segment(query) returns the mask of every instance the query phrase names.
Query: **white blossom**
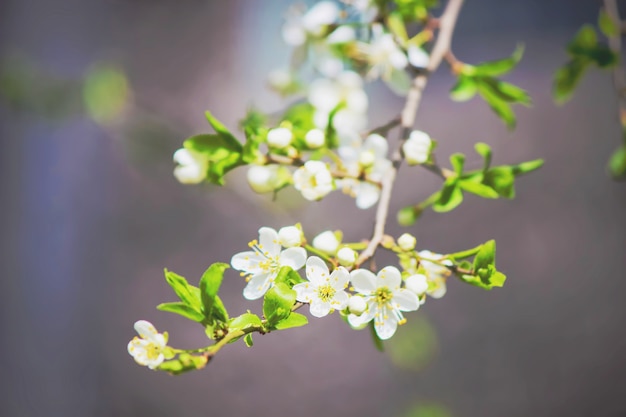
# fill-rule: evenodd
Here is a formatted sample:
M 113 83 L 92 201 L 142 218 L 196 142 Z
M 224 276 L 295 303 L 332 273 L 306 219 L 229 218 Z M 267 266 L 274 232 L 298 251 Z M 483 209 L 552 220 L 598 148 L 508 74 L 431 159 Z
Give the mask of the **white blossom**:
M 386 139 L 377 134 L 371 134 L 363 142 L 359 135 L 349 136 L 342 136 L 342 142 L 338 149 L 338 153 L 346 169 L 349 176 L 353 177 L 338 181 L 338 185 L 347 193 L 356 198 L 356 204 L 358 208 L 365 209 L 372 207 L 378 201 L 380 194 L 380 190 L 379 186 L 370 182 L 355 179 L 364 173 L 369 181 L 381 182 L 385 174 L 391 167 L 391 161 L 387 159 L 388 147 L 388 143 Z
M 290 174 L 286 168 L 275 164 L 269 165 L 251 165 L 247 172 L 247 180 L 251 188 L 258 193 L 267 193 L 275 190 L 284 183 L 283 177 L 288 177 Z
M 293 134 L 291 130 L 284 127 L 280 127 L 269 130 L 267 134 L 267 141 L 270 146 L 275 148 L 282 149 L 290 145 L 293 138 Z
M 358 253 L 352 249 L 348 247 L 342 247 L 337 253 L 337 258 L 339 262 L 342 266 L 349 267 L 353 266 L 356 261 L 358 257 Z
M 414 67 L 419 68 L 427 68 L 430 62 L 430 58 L 427 52 L 422 48 L 418 46 L 414 45 L 409 45 L 407 52 L 408 56 L 408 60 L 410 64 Z
M 330 255 L 334 255 L 337 251 L 340 243 L 336 236 L 334 232 L 330 231 L 326 231 L 319 234 L 313 239 L 312 243 L 313 247 L 325 253 Z
M 185 184 L 198 184 L 206 179 L 209 162 L 208 157 L 204 154 L 191 149 L 181 148 L 176 151 L 173 155 L 173 160 L 179 165 L 174 168 L 174 175 L 179 182 Z
M 405 159 L 409 165 L 414 165 L 421 164 L 427 161 L 429 157 L 432 144 L 432 140 L 428 134 L 422 131 L 415 130 L 411 132 L 409 137 L 402 146 Z
M 414 249 L 417 243 L 416 238 L 412 235 L 408 233 L 404 233 L 398 238 L 397 242 L 399 247 L 404 251 L 410 251 Z
M 365 56 L 370 66 L 368 74 L 369 79 L 382 78 L 392 90 L 398 94 L 405 94 L 410 87 L 411 81 L 405 70 L 409 62 L 405 53 L 396 43 L 391 33 L 385 32 L 380 24 L 377 23 L 372 25 L 372 37 L 369 43 L 360 43 L 359 47 L 361 51 Z
M 305 142 L 309 148 L 315 149 L 321 147 L 325 144 L 325 134 L 323 130 L 315 128 L 308 131 L 305 136 Z
M 422 274 L 417 274 L 413 275 L 405 279 L 405 288 L 419 296 L 424 295 L 427 291 L 429 286 L 428 284 L 428 280 L 426 276 Z
M 127 348 L 129 353 L 139 365 L 147 366 L 151 369 L 158 367 L 165 359 L 163 351 L 166 347 L 167 341 L 167 334 L 158 333 L 155 327 L 150 322 L 143 320 L 139 320 L 134 325 L 135 330 L 139 335 L 139 337 L 135 336 L 128 344 Z
M 391 265 L 379 271 L 376 276 L 370 270 L 360 269 L 351 272 L 351 282 L 354 289 L 366 299 L 367 310 L 360 315 L 350 314 L 348 320 L 352 327 L 360 327 L 373 319 L 375 331 L 380 339 L 385 340 L 391 338 L 396 331 L 398 325 L 404 324 L 406 320 L 403 316 L 402 311 L 414 311 L 418 309 L 420 304 L 417 295 L 410 291 L 400 287 L 402 281 L 400 271 Z
M 428 295 L 434 298 L 440 298 L 444 296 L 446 292 L 446 281 L 451 272 L 446 266 L 451 266 L 454 264 L 449 260 L 444 260 L 444 255 L 433 253 L 424 249 L 423 251 L 418 252 L 420 259 L 420 265 L 423 269 L 429 284 Z M 430 262 L 429 260 L 437 261 L 438 263 Z
M 279 241 L 282 246 L 286 248 L 292 247 L 296 247 L 301 245 L 303 241 L 303 236 L 302 232 L 298 227 L 294 226 L 286 226 L 279 229 L 278 233 Z
M 307 161 L 304 165 L 296 170 L 293 175 L 294 187 L 301 192 L 304 198 L 311 201 L 319 200 L 335 189 L 332 175 L 327 166 L 327 164 L 321 161 Z
M 309 282 L 296 284 L 293 288 L 297 294 L 295 300 L 306 303 L 310 303 L 310 311 L 313 316 L 318 317 L 322 317 L 327 315 L 333 310 L 341 310 L 347 307 L 348 301 L 348 294 L 344 291 L 348 284 L 350 277 L 349 272 L 343 267 L 337 267 L 329 276 L 329 269 L 323 260 L 315 256 L 310 256 L 306 263 L 306 276 Z
M 252 300 L 261 298 L 272 285 L 280 269 L 284 266 L 288 266 L 295 270 L 299 269 L 305 264 L 306 258 L 306 249 L 299 247 L 292 247 L 281 251 L 281 247 L 278 234 L 274 229 L 267 227 L 263 227 L 259 229 L 259 240 L 253 240 L 249 244 L 252 251 L 242 252 L 234 255 L 231 260 L 231 264 L 234 269 L 241 271 L 241 275 L 246 277 L 248 283 L 244 290 L 243 294 L 246 299 Z
M 322 36 L 326 27 L 336 22 L 339 17 L 339 9 L 335 3 L 330 1 L 322 1 L 317 3 L 310 9 L 304 13 L 293 12 L 287 17 L 287 21 L 283 27 L 282 32 L 283 39 L 288 45 L 295 46 L 300 46 L 304 44 L 311 38 L 316 38 Z
M 349 298 L 348 305 L 349 312 L 354 315 L 359 316 L 367 309 L 367 305 L 364 298 L 359 295 L 354 295 Z

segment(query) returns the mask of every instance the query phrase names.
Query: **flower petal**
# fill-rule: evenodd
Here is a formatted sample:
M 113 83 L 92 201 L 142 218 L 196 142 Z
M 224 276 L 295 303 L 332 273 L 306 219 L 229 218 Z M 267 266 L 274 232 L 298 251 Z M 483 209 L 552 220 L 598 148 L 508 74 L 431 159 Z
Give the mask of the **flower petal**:
M 329 271 L 328 267 L 322 259 L 316 256 L 312 256 L 307 259 L 306 264 L 306 278 L 316 286 L 322 285 L 328 277 Z
M 249 300 L 253 300 L 261 298 L 270 287 L 272 283 L 272 274 L 268 273 L 255 274 L 257 275 L 252 276 L 246 287 L 244 289 L 243 294 L 245 298 Z
M 389 310 L 385 307 L 382 314 L 376 318 L 375 325 L 375 329 L 378 336 L 381 340 L 386 340 L 392 337 L 395 333 L 397 329 L 398 323 L 398 319 L 393 313 L 386 311 Z
M 310 305 L 310 311 L 311 315 L 312 315 L 319 318 L 325 316 L 329 314 L 332 308 L 330 304 L 331 303 L 323 302 L 318 300 L 314 300 Z
M 398 309 L 402 311 L 414 311 L 418 309 L 420 304 L 418 296 L 414 293 L 406 289 L 399 289 L 393 292 L 393 296 L 392 303 L 397 306 Z
M 139 334 L 141 338 L 148 340 L 152 339 L 152 338 L 158 334 L 156 328 L 149 322 L 145 320 L 140 320 L 134 323 L 134 327 L 135 331 Z
M 275 256 L 279 254 L 281 247 L 279 240 L 277 231 L 271 228 L 267 227 L 261 227 L 259 230 L 259 247 L 264 253 L 268 253 L 270 257 L 271 256 Z
M 235 254 L 231 259 L 231 264 L 234 269 L 247 272 L 249 273 L 253 273 L 259 269 L 258 264 L 265 259 L 257 253 L 253 251 L 248 251 Z
M 376 287 L 386 286 L 390 289 L 395 292 L 396 289 L 399 288 L 402 281 L 400 271 L 395 267 L 391 266 L 387 266 L 378 272 L 376 282 Z
M 380 195 L 380 191 L 379 187 L 373 184 L 369 183 L 362 182 L 358 184 L 357 193 L 356 204 L 359 209 L 367 209 L 375 205 L 378 200 Z
M 345 267 L 340 266 L 332 272 L 330 276 L 331 284 L 336 290 L 344 290 L 348 285 L 350 278 L 350 274 Z
M 350 280 L 353 286 L 357 292 L 368 295 L 374 292 L 377 288 L 376 283 L 376 277 L 371 271 L 363 269 L 358 269 L 350 272 Z
M 304 283 L 300 283 L 293 286 L 293 290 L 296 291 L 296 300 L 300 302 L 310 303 L 317 299 L 317 292 L 316 287 L 307 282 Z
M 349 297 L 347 293 L 343 291 L 337 291 L 332 302 L 331 303 L 333 308 L 337 310 L 342 310 L 346 308 L 348 304 L 349 300 Z
M 294 247 L 283 250 L 280 254 L 279 258 L 279 262 L 281 266 L 288 266 L 297 271 L 305 265 L 306 259 L 307 254 L 305 249 L 300 247 Z

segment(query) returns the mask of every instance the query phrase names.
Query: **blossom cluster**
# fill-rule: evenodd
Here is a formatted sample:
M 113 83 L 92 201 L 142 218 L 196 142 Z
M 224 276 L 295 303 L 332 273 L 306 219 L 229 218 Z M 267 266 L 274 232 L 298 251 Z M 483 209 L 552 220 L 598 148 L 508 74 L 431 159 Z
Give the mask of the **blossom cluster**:
M 309 304 L 311 315 L 321 318 L 336 310 L 343 313 L 352 327 L 361 328 L 372 320 L 378 337 L 383 340 L 391 338 L 398 326 L 406 322 L 402 312 L 415 311 L 426 301 L 426 294 L 439 299 L 445 292 L 445 282 L 450 273 L 448 266 L 453 264 L 442 256 L 427 251 L 415 252 L 415 237 L 405 233 L 398 239 L 397 250 L 403 254 L 412 254 L 413 263 L 402 272 L 395 266 L 385 266 L 377 274 L 357 266 L 358 252 L 345 243 L 333 231 L 326 231 L 317 235 L 309 246 L 300 228 L 296 225 L 284 227 L 278 230 L 263 226 L 259 231 L 259 239 L 251 241 L 249 245 L 252 250 L 235 254 L 231 260 L 232 267 L 246 277 L 247 285 L 243 291 L 244 298 L 252 300 L 260 298 L 273 286 L 281 268 L 287 266 L 296 271 L 305 268 L 306 281 L 293 285 L 297 301 Z M 307 247 L 318 255 L 307 256 Z

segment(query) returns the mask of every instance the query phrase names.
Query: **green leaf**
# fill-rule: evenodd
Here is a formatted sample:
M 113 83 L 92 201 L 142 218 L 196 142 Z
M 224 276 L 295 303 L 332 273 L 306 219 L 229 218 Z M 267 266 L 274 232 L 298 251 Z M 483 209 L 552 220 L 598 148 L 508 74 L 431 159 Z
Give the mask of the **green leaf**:
M 540 168 L 545 162 L 541 159 L 537 159 L 535 160 L 523 162 L 519 164 L 511 166 L 513 174 L 516 176 L 519 176 L 533 171 Z
M 253 334 L 249 333 L 244 336 L 244 342 L 247 347 L 252 347 L 253 345 L 253 340 L 252 335 Z
M 172 312 L 170 313 L 178 314 L 193 321 L 201 323 L 205 318 L 201 312 L 197 311 L 192 307 L 188 305 L 181 302 L 171 302 L 169 303 L 163 303 L 158 305 L 157 309 L 161 311 Z
M 249 313 L 244 313 L 239 316 L 232 319 L 229 324 L 230 331 L 239 330 L 244 330 L 251 327 L 262 327 L 262 322 L 258 315 L 247 312 Z
M 514 184 L 515 180 L 515 176 L 511 167 L 507 166 L 502 166 L 500 167 L 495 167 L 490 169 L 484 174 L 483 183 L 493 189 L 502 197 L 510 199 L 514 198 L 515 194 Z
M 458 78 L 457 83 L 451 88 L 450 95 L 451 99 L 458 102 L 462 102 L 467 101 L 474 97 L 478 90 L 476 82 L 474 78 L 461 75 Z
M 482 247 L 482 245 L 477 246 L 477 247 L 463 251 L 458 252 L 450 254 L 449 254 L 445 257 L 452 260 L 456 260 L 463 259 L 471 257 L 475 255 L 479 252 Z
M 450 156 L 450 162 L 453 168 L 457 175 L 462 175 L 465 159 L 465 155 L 464 155 L 460 153 L 455 153 Z
M 313 120 L 315 109 L 311 104 L 307 102 L 295 104 L 287 109 L 283 116 L 283 120 L 289 121 L 292 126 L 292 130 L 294 134 L 294 138 L 303 140 L 304 137 L 308 131 L 316 127 Z
M 216 132 L 222 139 L 224 143 L 226 148 L 239 153 L 242 151 L 242 145 L 222 123 L 218 120 L 208 111 L 206 111 L 205 116 L 207 120 L 211 125 Z
M 481 96 L 487 103 L 490 107 L 506 125 L 511 130 L 515 128 L 516 122 L 516 117 L 508 101 L 502 98 L 502 95 L 496 90 L 494 90 L 493 84 L 488 82 L 482 82 L 485 80 L 480 78 L 480 82 L 478 85 L 478 91 Z
M 492 151 L 489 145 L 486 144 L 481 142 L 477 142 L 474 146 L 476 152 L 484 158 L 484 163 L 483 170 L 486 171 L 489 167 L 491 163 L 492 155 Z
M 183 303 L 190 306 L 199 312 L 201 306 L 199 297 L 197 299 L 197 293 L 194 292 L 191 285 L 188 284 L 187 280 L 183 277 L 171 271 L 166 270 L 165 268 L 164 272 L 166 281 L 172 288 L 177 295 Z
M 609 171 L 611 175 L 614 179 L 622 179 L 626 178 L 626 145 L 622 145 L 612 154 L 609 160 L 608 167 Z
M 447 180 L 439 194 L 439 199 L 433 203 L 432 207 L 435 212 L 447 212 L 452 210 L 462 203 L 463 199 L 463 195 L 462 191 L 458 186 L 457 180 Z
M 496 247 L 495 240 L 490 240 L 482 245 L 474 259 L 473 266 L 474 270 L 476 271 L 487 268 L 491 266 L 495 267 L 495 253 Z
M 113 121 L 122 113 L 128 102 L 130 90 L 126 76 L 120 69 L 110 66 L 99 66 L 89 71 L 85 80 L 83 88 L 83 98 L 86 110 L 89 116 L 98 123 L 105 124 Z
M 264 297 L 263 308 L 263 313 L 267 321 L 268 327 L 273 328 L 280 321 L 288 317 L 291 313 L 291 309 L 295 302 L 296 292 L 283 283 L 277 283 L 267 291 Z
M 518 44 L 512 55 L 507 58 L 499 60 L 485 62 L 474 66 L 475 75 L 488 76 L 501 76 L 511 71 L 520 61 L 524 52 L 524 44 Z
M 279 270 L 279 272 L 276 277 L 274 282 L 281 282 L 285 284 L 291 289 L 295 284 L 301 283 L 305 281 L 296 270 L 295 272 L 291 267 L 285 266 Z
M 205 271 L 201 278 L 199 286 L 201 293 L 201 298 L 204 315 L 208 322 L 212 322 L 214 320 L 213 313 L 216 296 L 222 283 L 224 271 L 230 266 L 224 263 L 214 263 Z
M 479 276 L 469 275 L 464 275 L 460 278 L 467 283 L 487 290 L 490 290 L 495 287 L 502 287 L 506 281 L 506 277 L 502 272 L 494 271 L 489 277 L 487 282 L 484 282 Z
M 227 311 L 220 297 L 219 296 L 215 296 L 213 307 L 211 314 L 211 317 L 215 320 L 221 322 L 228 322 L 229 318 Z
M 605 45 L 598 44 L 597 35 L 592 25 L 586 25 L 581 28 L 577 34 L 567 47 L 567 50 L 572 57 L 576 59 L 583 59 L 592 61 L 601 68 L 609 68 L 617 64 L 619 60 L 619 56 Z
M 207 179 L 214 184 L 223 185 L 223 176 L 229 171 L 243 164 L 241 151 L 232 149 L 234 148 L 221 135 L 211 134 L 204 134 L 191 137 L 184 141 L 183 146 L 188 149 L 191 149 L 206 155 L 209 162 Z
M 487 87 L 496 95 L 501 99 L 507 102 L 514 103 L 519 103 L 527 106 L 531 106 L 531 99 L 526 91 L 512 84 L 489 77 L 482 77 L 478 79 L 480 83 L 485 85 Z
M 244 162 L 249 164 L 259 162 L 263 159 L 262 155 L 259 149 L 267 134 L 266 121 L 266 115 L 251 108 L 247 113 L 245 118 L 239 123 L 244 132 L 246 137 L 246 141 L 242 150 L 242 159 Z
M 616 36 L 620 34 L 620 29 L 616 23 L 607 12 L 603 9 L 601 9 L 599 14 L 598 21 L 598 25 L 603 34 L 608 37 Z
M 597 35 L 595 30 L 593 26 L 589 24 L 584 24 L 579 30 L 567 47 L 567 51 L 574 56 L 579 55 L 585 51 L 592 49 L 597 46 Z
M 466 191 L 477 195 L 481 197 L 492 199 L 497 199 L 499 196 L 498 192 L 492 188 L 479 182 L 474 181 L 471 179 L 464 179 L 459 181 L 459 187 Z
M 589 60 L 578 58 L 574 58 L 556 71 L 553 82 L 553 96 L 556 102 L 561 104 L 569 100 L 589 65 Z
M 163 362 L 156 369 L 175 375 L 194 370 L 204 368 L 208 361 L 208 357 L 203 355 L 199 356 L 186 353 L 181 353 L 176 359 Z
M 300 327 L 306 325 L 308 321 L 307 317 L 303 315 L 298 313 L 292 312 L 288 317 L 278 322 L 274 327 L 278 330 L 284 330 L 289 328 Z

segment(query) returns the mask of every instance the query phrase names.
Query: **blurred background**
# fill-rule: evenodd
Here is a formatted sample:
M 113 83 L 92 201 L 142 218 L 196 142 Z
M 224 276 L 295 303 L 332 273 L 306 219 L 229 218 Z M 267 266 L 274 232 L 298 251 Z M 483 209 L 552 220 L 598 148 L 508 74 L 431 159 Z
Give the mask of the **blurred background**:
M 446 97 L 454 81 L 445 69 L 433 76 L 418 115 L 418 126 L 438 140 L 441 161 L 457 150 L 473 156 L 473 143 L 483 140 L 493 146 L 495 164 L 545 158 L 544 168 L 518 180 L 515 201 L 491 201 L 470 197 L 450 214 L 425 213 L 416 226 L 404 230 L 391 219 L 388 230 L 394 237 L 407 230 L 417 235 L 419 248 L 447 254 L 495 238 L 498 243 L 498 267 L 509 276 L 504 288 L 488 292 L 450 280 L 446 297 L 428 301 L 398 332 L 383 354 L 374 349 L 367 331 L 350 331 L 337 314 L 303 328 L 256 338 L 252 350 L 239 343 L 222 351 L 206 369 L 174 378 L 136 365 L 126 351 L 136 319 L 149 319 L 160 331 L 169 330 L 171 344 L 184 348 L 203 347 L 207 341 L 199 326 L 153 307 L 175 297 L 161 275 L 165 266 L 196 283 L 206 267 L 244 250 L 260 226 L 282 227 L 300 221 L 310 237 L 326 229 L 342 229 L 349 240 L 359 240 L 370 232 L 375 210 L 358 211 L 351 198 L 335 192 L 320 203 L 307 203 L 294 193 L 281 194 L 277 203 L 248 191 L 244 168 L 229 175 L 226 187 L 185 187 L 174 181 L 171 156 L 186 137 L 209 130 L 202 111 L 209 109 L 234 130 L 250 104 L 271 112 L 286 105 L 264 87 L 268 71 L 288 64 L 289 50 L 279 37 L 284 13 L 291 1 L 2 0 L 0 6 L 0 260 L 4 277 L 0 281 L 0 416 L 84 417 L 89 416 L 404 416 L 409 417 L 626 416 L 626 302 L 626 215 L 626 184 L 610 181 L 605 170 L 606 160 L 621 141 L 609 73 L 590 72 L 570 103 L 557 108 L 550 96 L 552 73 L 567 59 L 563 47 L 584 22 L 595 22 L 600 1 L 469 0 L 461 13 L 453 44 L 457 58 L 472 63 L 509 56 L 518 42 L 526 43 L 526 56 L 508 80 L 527 89 L 535 101 L 532 109 L 518 108 L 518 129 L 511 134 L 481 100 L 456 104 Z M 391 206 L 395 210 L 424 198 L 437 189 L 440 180 L 425 170 L 402 168 Z M 371 127 L 396 116 L 404 102 L 381 85 L 369 86 Z M 231 270 L 223 283 L 223 300 L 231 312 L 260 311 L 260 305 L 243 301 L 243 280 Z

